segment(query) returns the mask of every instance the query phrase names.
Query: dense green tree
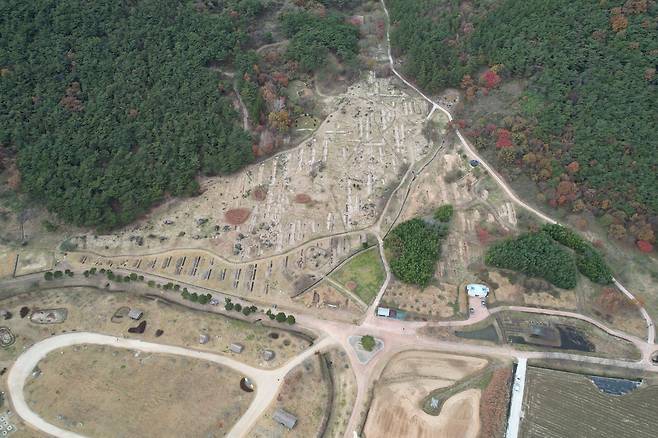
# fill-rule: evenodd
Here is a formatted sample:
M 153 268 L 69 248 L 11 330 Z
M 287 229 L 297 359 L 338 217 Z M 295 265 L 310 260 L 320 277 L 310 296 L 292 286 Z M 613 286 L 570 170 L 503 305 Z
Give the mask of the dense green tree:
M 555 242 L 545 232 L 526 233 L 519 237 L 506 240 L 496 243 L 489 248 L 485 256 L 485 262 L 492 266 L 521 272 L 529 276 L 543 278 L 558 287 L 570 290 L 576 286 L 578 274 L 574 257 L 564 248 Z
M 282 15 L 281 20 L 283 32 L 291 39 L 287 49 L 287 56 L 291 59 L 297 61 L 301 69 L 305 71 L 311 71 L 326 64 L 328 52 L 334 53 L 341 60 L 352 60 L 358 52 L 358 44 L 359 36 L 357 28 L 345 22 L 345 16 L 335 13 L 331 13 L 325 17 L 319 17 L 308 12 L 302 11 L 292 12 Z
M 385 248 L 391 252 L 390 265 L 393 274 L 403 282 L 426 286 L 434 275 L 435 266 L 440 254 L 440 242 L 447 234 L 447 224 L 431 224 L 416 218 L 397 225 L 385 239 Z

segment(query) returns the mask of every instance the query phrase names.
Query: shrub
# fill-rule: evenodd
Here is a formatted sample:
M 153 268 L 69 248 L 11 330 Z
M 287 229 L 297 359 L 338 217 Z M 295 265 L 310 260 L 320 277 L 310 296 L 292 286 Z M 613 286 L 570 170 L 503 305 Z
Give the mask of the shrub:
M 376 344 L 376 342 L 373 336 L 369 335 L 366 335 L 361 337 L 361 339 L 360 343 L 364 350 L 371 352 L 375 348 Z
M 46 271 L 44 275 L 45 280 L 50 281 L 53 279 L 53 273 L 50 271 Z
M 250 307 L 244 307 L 242 311 L 243 315 L 248 316 L 251 312 L 251 311 Z
M 234 306 L 234 309 L 239 312 L 242 310 L 242 305 L 240 303 L 236 303 Z
M 279 312 L 276 316 L 276 318 L 275 318 L 277 322 L 282 323 L 286 321 L 286 314 L 283 312 Z
M 155 281 L 153 280 L 149 280 L 147 283 L 148 286 L 152 288 L 153 287 L 155 286 Z
M 54 272 L 54 277 L 55 279 L 59 279 L 63 277 L 63 272 L 58 270 Z
M 228 311 L 232 311 L 234 308 L 234 304 L 230 301 L 225 304 L 225 309 Z
M 441 206 L 436 210 L 434 214 L 434 218 L 439 221 L 445 223 L 450 222 L 454 212 L 453 206 L 449 204 L 446 204 Z
M 286 322 L 290 325 L 294 325 L 296 322 L 296 320 L 294 316 L 292 315 L 288 315 L 286 319 Z
M 129 276 L 131 281 L 136 281 L 138 279 L 138 275 L 135 273 L 131 273 Z

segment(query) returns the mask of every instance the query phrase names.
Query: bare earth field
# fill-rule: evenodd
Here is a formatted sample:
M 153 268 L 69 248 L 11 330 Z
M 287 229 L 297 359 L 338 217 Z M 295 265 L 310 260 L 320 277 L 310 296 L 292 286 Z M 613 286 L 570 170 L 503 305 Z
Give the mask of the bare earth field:
M 53 352 L 38 364 L 42 374 L 26 383 L 26 398 L 32 409 L 48 421 L 66 429 L 91 437 L 113 436 L 118 437 L 152 436 L 165 437 L 194 436 L 224 436 L 247 408 L 253 396 L 239 388 L 242 375 L 213 363 L 177 356 L 142 353 L 93 345 L 82 345 Z
M 286 377 L 273 404 L 267 410 L 250 432 L 250 437 L 257 438 L 297 437 L 302 438 L 321 436 L 324 422 L 331 409 L 329 397 L 330 396 L 326 373 L 320 360 L 319 356 L 313 356 L 292 370 Z M 297 423 L 293 429 L 289 430 L 272 419 L 272 414 L 277 408 L 281 408 L 297 417 Z
M 422 402 L 432 390 L 449 386 L 486 366 L 487 360 L 479 358 L 418 351 L 409 351 L 398 354 L 388 363 L 375 387 L 374 398 L 370 408 L 364 429 L 364 437 L 458 437 L 476 438 L 479 431 L 479 415 L 480 389 L 470 389 L 457 393 L 447 400 L 438 416 L 427 415 L 421 408 Z
M 655 402 L 658 397 L 658 387 L 655 381 L 647 381 L 636 390 L 621 396 L 605 394 L 598 389 L 587 376 L 573 373 L 530 367 L 528 371 L 524 397 L 524 408 L 525 415 L 521 423 L 521 438 L 569 438 L 573 437 L 592 438 L 644 438 L 655 437 L 658 429 L 658 421 Z

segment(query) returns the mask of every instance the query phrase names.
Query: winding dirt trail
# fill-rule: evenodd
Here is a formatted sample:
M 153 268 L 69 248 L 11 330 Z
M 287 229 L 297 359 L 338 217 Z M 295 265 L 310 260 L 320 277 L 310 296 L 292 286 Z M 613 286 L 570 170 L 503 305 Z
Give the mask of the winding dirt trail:
M 9 372 L 7 379 L 8 390 L 16 414 L 28 424 L 50 435 L 62 438 L 82 438 L 81 435 L 60 428 L 44 420 L 29 407 L 24 397 L 24 384 L 39 361 L 52 351 L 80 344 L 93 344 L 124 348 L 151 353 L 160 353 L 184 356 L 217 363 L 235 370 L 250 378 L 256 385 L 255 397 L 247 410 L 233 427 L 227 436 L 232 437 L 247 436 L 249 431 L 274 399 L 285 376 L 294 368 L 305 360 L 334 342 L 328 338 L 321 340 L 279 368 L 272 370 L 266 370 L 253 367 L 225 356 L 169 345 L 86 332 L 74 332 L 51 337 L 35 344 L 19 356 Z

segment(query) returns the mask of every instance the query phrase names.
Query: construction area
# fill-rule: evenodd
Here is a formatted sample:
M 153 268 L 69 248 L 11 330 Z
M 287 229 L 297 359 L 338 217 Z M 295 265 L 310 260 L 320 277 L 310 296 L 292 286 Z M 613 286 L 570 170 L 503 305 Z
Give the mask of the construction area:
M 455 394 L 446 400 L 437 416 L 430 415 L 422 410 L 423 401 L 433 391 L 439 388 L 449 387 L 457 382 L 486 367 L 488 361 L 480 358 L 461 356 L 425 351 L 408 351 L 397 354 L 387 363 L 376 386 L 364 429 L 364 437 L 394 436 L 423 437 L 454 437 L 477 438 L 480 428 L 480 415 L 479 411 L 481 390 L 471 388 Z

